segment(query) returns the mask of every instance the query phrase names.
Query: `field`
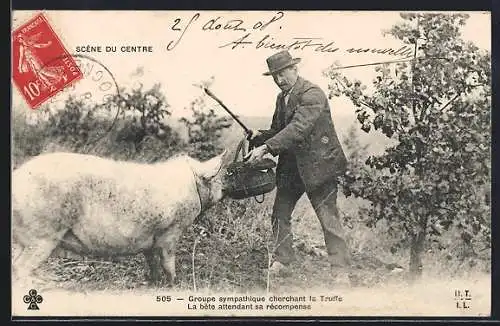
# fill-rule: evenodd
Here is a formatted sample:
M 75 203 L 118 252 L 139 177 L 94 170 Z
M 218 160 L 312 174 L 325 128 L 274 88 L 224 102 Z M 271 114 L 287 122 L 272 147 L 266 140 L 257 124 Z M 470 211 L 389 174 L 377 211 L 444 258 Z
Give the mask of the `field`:
M 263 203 L 259 204 L 253 198 L 239 201 L 225 200 L 202 216 L 187 230 L 177 248 L 177 282 L 174 291 L 207 293 L 282 292 L 300 292 L 318 290 L 338 289 L 326 260 L 321 227 L 305 195 L 300 200 L 293 214 L 294 246 L 299 260 L 292 265 L 290 273 L 280 278 L 272 278 L 267 271 L 272 244 L 270 232 L 270 216 L 274 196 L 273 192 L 266 195 Z M 451 230 L 441 238 L 447 245 L 439 249 L 430 242 L 426 244 L 424 259 L 424 275 L 417 283 L 412 283 L 408 277 L 409 247 L 401 248 L 397 251 L 391 250 L 396 239 L 387 236 L 388 225 L 381 222 L 375 227 L 367 227 L 360 217 L 360 207 L 366 207 L 369 203 L 340 194 L 338 202 L 354 263 L 350 277 L 353 289 L 348 292 L 353 296 L 363 297 L 369 289 L 386 296 L 396 288 L 419 289 L 419 284 L 430 285 L 444 279 L 467 286 L 473 282 L 480 282 L 482 289 L 487 289 L 490 270 L 489 248 L 480 248 L 473 256 Z M 136 293 L 152 291 L 153 287 L 146 282 L 147 269 L 142 254 L 131 257 L 111 257 L 107 258 L 83 257 L 58 249 L 40 269 L 47 286 L 74 293 L 128 291 Z M 16 166 L 38 152 L 67 149 L 67 142 L 48 137 L 50 141 L 36 148 L 35 133 L 31 134 L 27 125 L 17 118 L 13 126 L 18 135 L 13 144 L 13 161 Z M 235 124 L 220 135 L 221 147 L 233 149 L 243 134 Z M 371 151 L 382 151 L 385 145 L 381 136 L 379 140 L 360 136 L 361 145 L 372 145 Z M 347 138 L 347 128 L 353 121 L 348 118 L 336 120 L 341 140 Z M 243 118 L 251 128 L 266 128 L 269 123 L 266 118 L 248 118 Z M 105 154 L 97 153 L 99 155 L 124 159 L 118 143 Z M 142 149 L 134 159 L 142 162 L 148 161 L 146 149 Z M 182 126 L 177 124 L 176 129 L 182 137 Z
M 320 225 L 306 197 L 300 200 L 293 215 L 294 245 L 298 259 L 292 266 L 292 272 L 283 278 L 272 280 L 272 284 L 267 284 L 268 245 L 272 244 L 269 235 L 271 203 L 275 193 L 271 193 L 262 204 L 247 203 L 251 207 L 239 217 L 233 217 L 232 223 L 226 228 L 212 229 L 210 235 L 194 235 L 201 228 L 191 227 L 178 248 L 177 266 L 179 279 L 178 286 L 180 290 L 243 291 L 260 291 L 282 287 L 286 291 L 302 290 L 329 285 L 335 287 L 330 268 L 325 258 L 325 249 Z M 56 286 L 70 289 L 103 290 L 131 289 L 149 287 L 145 278 L 148 272 L 143 256 L 112 258 L 106 259 L 75 256 L 68 252 L 60 251 L 55 253 L 42 269 L 46 278 L 58 281 Z M 384 235 L 384 226 L 373 229 L 350 222 L 351 226 L 345 225 L 354 263 L 351 280 L 355 287 L 378 287 L 390 284 L 411 284 L 407 279 L 408 249 L 393 254 L 389 251 L 390 243 Z M 486 257 L 482 260 L 450 256 L 450 250 L 442 252 L 429 249 L 424 258 L 425 266 L 423 280 L 446 277 L 448 279 L 472 279 L 489 277 L 490 267 Z M 356 208 L 347 198 L 339 198 L 339 204 L 342 214 L 348 214 Z M 217 216 L 210 214 L 206 223 L 217 223 Z M 191 241 L 190 237 L 195 237 L 196 245 Z M 461 248 L 453 248 L 458 253 Z

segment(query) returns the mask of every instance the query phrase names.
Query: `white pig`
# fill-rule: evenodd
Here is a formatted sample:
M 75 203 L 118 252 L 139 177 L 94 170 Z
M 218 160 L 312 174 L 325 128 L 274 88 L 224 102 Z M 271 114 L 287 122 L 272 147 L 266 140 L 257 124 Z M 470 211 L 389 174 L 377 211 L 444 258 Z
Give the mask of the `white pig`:
M 12 240 L 20 249 L 20 253 L 13 261 L 13 275 L 20 279 L 33 277 L 33 271 L 44 262 L 58 245 L 79 254 L 88 254 L 108 256 L 144 253 L 154 279 L 158 277 L 158 271 L 154 271 L 153 252 L 160 252 L 162 267 L 170 286 L 175 278 L 175 252 L 178 241 L 184 230 L 205 210 L 223 198 L 223 177 L 227 157 L 226 152 L 202 163 L 184 154 L 159 163 L 144 164 L 116 161 L 95 156 L 71 153 L 57 153 L 43 154 L 32 159 L 15 170 L 12 175 Z

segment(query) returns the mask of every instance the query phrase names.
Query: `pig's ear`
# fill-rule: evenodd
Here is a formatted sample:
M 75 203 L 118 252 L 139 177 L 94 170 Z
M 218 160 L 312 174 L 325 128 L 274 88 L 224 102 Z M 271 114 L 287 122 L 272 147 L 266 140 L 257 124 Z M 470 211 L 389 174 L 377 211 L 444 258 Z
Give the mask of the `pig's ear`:
M 220 171 L 223 166 L 225 159 L 227 156 L 227 152 L 225 149 L 224 152 L 218 156 L 214 157 L 209 160 L 202 163 L 203 167 L 200 176 L 206 179 L 210 179 L 216 176 Z

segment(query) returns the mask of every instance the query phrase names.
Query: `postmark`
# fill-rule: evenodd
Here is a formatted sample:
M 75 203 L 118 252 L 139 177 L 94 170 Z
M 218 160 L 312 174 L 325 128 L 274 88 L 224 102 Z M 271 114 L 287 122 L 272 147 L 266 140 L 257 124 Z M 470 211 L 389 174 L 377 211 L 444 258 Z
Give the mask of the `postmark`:
M 67 102 L 70 98 L 79 104 L 86 113 L 92 112 L 93 117 L 98 118 L 106 118 L 101 120 L 110 122 L 103 132 L 98 134 L 97 138 L 89 142 L 95 143 L 109 132 L 116 122 L 121 111 L 120 108 L 121 97 L 120 88 L 115 77 L 109 68 L 99 60 L 89 55 L 72 53 L 56 57 L 46 63 L 47 65 L 65 58 L 70 57 L 76 64 L 79 69 L 82 73 L 83 77 L 78 83 L 71 84 L 49 99 L 44 103 L 47 105 L 46 109 L 50 111 L 56 111 L 66 108 Z
M 12 35 L 13 65 L 13 79 L 16 86 L 29 106 L 33 109 L 37 108 L 60 91 L 66 87 L 81 79 L 83 74 L 49 23 L 46 17 L 41 12 L 15 30 Z M 54 61 L 53 58 L 60 58 Z M 50 64 L 46 63 L 51 60 Z
M 49 63 L 66 58 L 70 56 L 82 73 L 82 78 L 78 83 L 72 84 L 62 90 L 45 103 L 53 105 L 64 101 L 70 96 L 77 100 L 81 101 L 85 104 L 96 106 L 101 106 L 107 103 L 120 93 L 118 84 L 111 70 L 101 61 L 89 55 L 72 53 L 63 55 L 52 59 L 47 63 Z

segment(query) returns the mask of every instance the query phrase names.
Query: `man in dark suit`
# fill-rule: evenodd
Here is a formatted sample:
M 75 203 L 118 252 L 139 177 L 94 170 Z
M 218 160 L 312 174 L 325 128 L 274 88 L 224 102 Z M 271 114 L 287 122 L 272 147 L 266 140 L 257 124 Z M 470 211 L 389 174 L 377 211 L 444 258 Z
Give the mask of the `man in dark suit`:
M 277 189 L 272 216 L 272 220 L 274 237 L 277 241 L 274 262 L 270 269 L 279 272 L 296 259 L 292 248 L 291 215 L 299 199 L 305 191 L 323 228 L 324 238 L 331 265 L 343 270 L 350 264 L 350 253 L 344 237 L 336 202 L 337 198 L 337 177 L 346 171 L 347 161 L 336 133 L 332 119 L 328 100 L 323 91 L 317 86 L 298 75 L 297 64 L 301 58 L 292 58 L 288 51 L 281 51 L 267 58 L 268 70 L 264 75 L 271 75 L 282 91 L 277 97 L 276 106 L 270 129 L 252 131 L 251 142 L 255 148 L 249 154 L 248 161 L 259 161 L 267 154 L 279 157 L 276 173 L 277 177 Z

